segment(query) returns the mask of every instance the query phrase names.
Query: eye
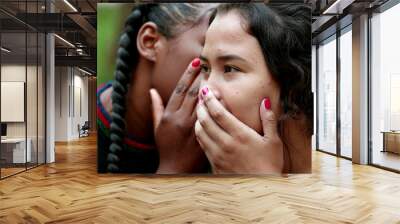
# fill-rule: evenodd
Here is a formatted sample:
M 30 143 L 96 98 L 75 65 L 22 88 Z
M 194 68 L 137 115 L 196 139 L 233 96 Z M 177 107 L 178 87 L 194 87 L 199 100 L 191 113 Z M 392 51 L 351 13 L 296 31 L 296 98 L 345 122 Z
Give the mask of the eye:
M 201 69 L 201 73 L 208 73 L 206 74 L 210 73 L 210 69 L 206 64 L 202 64 L 200 65 Z
M 240 69 L 233 66 L 227 65 L 224 66 L 224 71 L 225 73 L 234 72 L 241 72 L 241 71 Z

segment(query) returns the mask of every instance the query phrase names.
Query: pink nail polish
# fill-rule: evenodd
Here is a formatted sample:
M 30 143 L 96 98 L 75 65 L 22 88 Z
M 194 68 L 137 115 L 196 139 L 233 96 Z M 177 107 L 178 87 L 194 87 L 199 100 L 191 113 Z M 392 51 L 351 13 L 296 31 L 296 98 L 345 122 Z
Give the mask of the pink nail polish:
M 202 91 L 202 95 L 205 96 L 208 94 L 208 89 L 209 88 L 205 87 L 200 91 Z
M 269 97 L 268 97 L 264 99 L 264 105 L 265 109 L 270 110 L 271 108 L 271 102 Z
M 200 60 L 201 59 L 197 58 L 193 60 L 191 65 L 193 66 L 191 67 L 197 68 L 200 64 Z

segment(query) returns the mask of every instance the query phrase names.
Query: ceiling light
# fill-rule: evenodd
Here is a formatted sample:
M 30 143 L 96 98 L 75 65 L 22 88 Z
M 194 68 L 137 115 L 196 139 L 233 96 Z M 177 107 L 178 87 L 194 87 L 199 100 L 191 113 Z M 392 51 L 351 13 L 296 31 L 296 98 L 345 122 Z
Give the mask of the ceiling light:
M 74 45 L 65 39 L 60 36 L 56 34 L 53 35 L 68 45 L 73 48 L 75 48 L 75 45 Z
M 78 12 L 78 10 L 69 2 L 67 1 L 69 0 L 63 0 L 74 12 Z
M 327 8 L 322 14 L 342 14 L 344 9 L 346 8 L 354 2 L 356 0 L 337 0 Z
M 322 14 L 325 14 L 330 13 L 331 10 L 337 6 L 337 5 L 340 1 L 341 0 L 336 0 L 333 4 L 328 7 Z
M 10 53 L 12 51 L 6 48 L 2 47 L 1 46 L 1 51 L 3 51 L 7 53 Z
M 79 70 L 84 73 L 90 76 L 93 75 L 87 71 L 82 69 L 78 67 L 78 71 Z

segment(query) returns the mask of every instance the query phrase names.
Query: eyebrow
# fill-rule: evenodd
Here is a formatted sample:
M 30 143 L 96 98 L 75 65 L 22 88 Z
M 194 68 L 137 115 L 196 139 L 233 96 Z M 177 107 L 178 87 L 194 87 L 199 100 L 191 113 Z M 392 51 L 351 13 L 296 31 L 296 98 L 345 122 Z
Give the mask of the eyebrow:
M 228 54 L 226 55 L 222 55 L 217 57 L 217 60 L 225 61 L 232 60 L 240 60 L 245 62 L 249 62 L 247 60 L 237 55 L 232 54 Z M 200 54 L 199 58 L 204 61 L 208 62 L 208 60 L 205 56 L 201 55 Z

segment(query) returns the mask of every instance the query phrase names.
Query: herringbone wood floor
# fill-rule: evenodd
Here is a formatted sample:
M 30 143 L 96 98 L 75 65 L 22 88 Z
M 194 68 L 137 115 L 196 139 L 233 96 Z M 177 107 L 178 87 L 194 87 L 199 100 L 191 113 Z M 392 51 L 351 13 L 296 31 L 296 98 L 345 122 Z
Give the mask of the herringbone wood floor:
M 400 175 L 368 166 L 352 165 L 351 162 L 318 152 L 313 152 L 313 173 L 308 175 L 291 175 L 287 177 L 266 176 L 214 177 L 197 176 L 185 177 L 168 176 L 160 177 L 149 176 L 96 174 L 96 138 L 90 137 L 79 141 L 56 145 L 56 163 L 40 167 L 4 180 L 0 181 L 0 223 L 172 223 L 323 223 L 400 223 Z

